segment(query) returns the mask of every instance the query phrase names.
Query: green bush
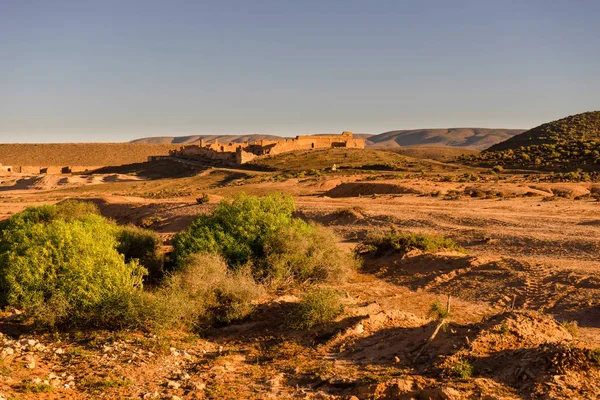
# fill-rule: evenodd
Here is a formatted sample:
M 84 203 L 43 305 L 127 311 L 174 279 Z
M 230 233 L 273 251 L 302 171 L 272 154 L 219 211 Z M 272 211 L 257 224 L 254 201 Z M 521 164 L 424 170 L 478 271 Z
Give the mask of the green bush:
M 470 379 L 473 375 L 475 371 L 474 367 L 468 360 L 461 358 L 456 361 L 452 367 L 452 371 L 454 375 L 461 379 L 466 380 Z
M 141 288 L 145 270 L 137 261 L 125 262 L 124 257 L 117 250 L 117 237 L 118 227 L 100 216 L 86 211 L 88 207 L 70 202 L 65 205 L 34 207 L 12 217 L 3 225 L 0 234 L 0 305 L 25 309 L 27 316 L 33 318 L 36 323 L 44 326 L 63 325 L 86 325 L 107 299 L 127 297 Z
M 337 238 L 333 232 L 321 226 L 302 223 L 273 233 L 267 239 L 265 246 L 265 264 L 260 266 L 260 271 L 255 271 L 255 275 L 276 284 L 290 283 L 291 281 L 312 283 L 330 281 L 328 282 L 342 281 L 349 275 L 350 271 L 358 267 L 358 262 L 354 254 L 345 252 L 338 248 Z
M 148 270 L 147 280 L 151 283 L 155 283 L 162 279 L 164 272 L 164 256 L 162 252 L 162 240 L 159 235 L 155 232 L 139 228 L 133 225 L 129 225 L 119 229 L 118 236 L 118 244 L 117 251 L 125 256 L 125 262 L 130 262 L 134 260 L 138 260 L 140 264 Z
M 429 315 L 437 320 L 442 320 L 450 317 L 450 315 L 446 307 L 443 306 L 437 298 L 436 300 L 430 307 L 429 311 Z
M 316 288 L 304 294 L 296 308 L 292 311 L 288 317 L 287 322 L 289 326 L 295 329 L 308 329 L 320 324 L 328 323 L 333 321 L 338 317 L 343 314 L 344 308 L 339 295 L 336 291 L 324 288 Z
M 232 202 L 222 201 L 211 215 L 201 215 L 196 218 L 189 229 L 177 235 L 174 240 L 174 257 L 177 264 L 181 265 L 189 254 L 203 252 L 221 254 L 231 268 L 236 269 L 255 259 L 264 257 L 264 244 L 267 236 L 281 228 L 289 226 L 296 221 L 291 214 L 296 210 L 292 198 L 281 195 L 272 195 L 262 198 L 240 195 Z
M 316 281 L 337 278 L 345 271 L 356 265 L 356 261 L 351 255 L 347 255 L 337 246 L 335 236 L 323 228 L 294 217 L 295 206 L 292 197 L 274 194 L 261 198 L 252 196 L 240 195 L 231 202 L 221 201 L 212 215 L 202 215 L 196 218 L 189 229 L 177 235 L 174 240 L 174 259 L 177 265 L 182 265 L 190 254 L 199 253 L 213 253 L 222 256 L 233 271 L 249 267 L 255 279 L 264 282 Z
M 393 229 L 386 232 L 377 231 L 369 233 L 357 248 L 358 252 L 384 253 L 391 251 L 402 252 L 404 253 L 413 250 L 421 250 L 427 252 L 436 252 L 442 250 L 451 250 L 461 252 L 466 252 L 463 248 L 459 246 L 451 239 L 433 235 L 408 232 L 399 232 Z

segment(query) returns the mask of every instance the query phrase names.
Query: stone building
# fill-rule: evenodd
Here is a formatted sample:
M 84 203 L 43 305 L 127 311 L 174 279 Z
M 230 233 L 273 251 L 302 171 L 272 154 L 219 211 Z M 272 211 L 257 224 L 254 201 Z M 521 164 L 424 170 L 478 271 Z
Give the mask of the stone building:
M 13 167 L 11 166 L 5 166 L 0 163 L 0 172 L 5 172 L 3 173 L 9 172 L 13 172 Z
M 239 164 L 243 164 L 261 156 L 272 155 L 299 150 L 305 150 L 331 148 L 355 148 L 362 149 L 366 146 L 364 139 L 354 138 L 351 132 L 344 132 L 340 135 L 320 135 L 298 136 L 294 138 L 279 140 L 263 140 L 251 142 L 220 144 L 217 139 L 214 143 L 207 143 L 202 139 L 198 145 L 190 145 L 184 146 L 178 150 L 171 151 L 171 156 L 181 157 L 202 158 L 214 160 L 219 160 Z

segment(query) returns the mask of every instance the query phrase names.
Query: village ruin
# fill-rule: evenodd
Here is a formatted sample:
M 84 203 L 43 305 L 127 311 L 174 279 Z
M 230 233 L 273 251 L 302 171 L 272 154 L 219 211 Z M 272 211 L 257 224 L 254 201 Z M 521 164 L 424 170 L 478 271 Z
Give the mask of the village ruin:
M 182 147 L 178 150 L 172 150 L 169 156 L 185 158 L 198 158 L 214 160 L 220 160 L 226 162 L 238 164 L 244 164 L 262 156 L 273 155 L 299 150 L 325 149 L 328 148 L 349 148 L 364 149 L 365 145 L 365 140 L 361 138 L 354 138 L 352 132 L 344 132 L 340 135 L 317 135 L 297 136 L 293 138 L 281 140 L 264 140 L 249 142 L 221 144 L 216 140 L 212 143 L 208 143 L 201 139 L 198 145 L 187 145 Z

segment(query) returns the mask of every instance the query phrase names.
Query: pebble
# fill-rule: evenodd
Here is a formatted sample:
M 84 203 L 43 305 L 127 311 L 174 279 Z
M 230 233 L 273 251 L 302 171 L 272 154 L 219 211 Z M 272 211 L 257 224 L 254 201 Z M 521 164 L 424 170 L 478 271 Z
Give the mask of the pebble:
M 168 381 L 167 383 L 167 387 L 171 389 L 178 389 L 180 388 L 180 384 L 178 382 L 172 381 Z
M 31 355 L 30 354 L 25 357 L 25 367 L 29 369 L 34 369 L 36 366 L 35 358 Z

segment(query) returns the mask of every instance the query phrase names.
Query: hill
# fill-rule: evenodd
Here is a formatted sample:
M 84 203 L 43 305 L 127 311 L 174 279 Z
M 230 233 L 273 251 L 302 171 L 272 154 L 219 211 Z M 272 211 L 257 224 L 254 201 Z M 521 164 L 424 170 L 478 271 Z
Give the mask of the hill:
M 552 122 L 546 123 L 490 147 L 487 151 L 499 151 L 518 148 L 524 146 L 548 144 L 555 144 L 561 142 L 596 140 L 600 139 L 600 111 L 593 111 L 569 116 Z
M 518 168 L 548 170 L 600 170 L 600 111 L 593 111 L 574 115 L 544 124 L 495 145 L 478 155 L 464 158 L 467 163 L 474 163 L 482 165 L 499 165 L 511 168 Z
M 369 137 L 366 145 L 373 146 L 398 147 L 403 146 L 438 146 L 461 147 L 476 149 L 481 150 L 519 134 L 525 130 L 517 129 L 501 129 L 479 128 L 450 128 L 446 129 L 428 129 L 402 130 L 392 131 Z
M 181 146 L 169 144 L 144 144 L 122 143 L 62 143 L 60 144 L 0 144 L 0 163 L 6 165 L 21 166 L 112 166 L 144 162 L 152 155 L 168 155 L 169 150 L 178 148 Z
M 250 134 L 252 135 L 202 135 L 180 136 L 167 136 L 142 138 L 131 141 L 131 143 L 150 144 L 193 144 L 198 142 L 202 139 L 208 142 L 213 142 L 217 140 L 222 143 L 239 143 L 247 141 L 270 140 L 276 140 L 283 139 L 283 137 L 272 135 Z
M 305 150 L 278 154 L 259 158 L 245 165 L 271 170 L 284 171 L 297 171 L 320 170 L 332 167 L 335 164 L 339 170 L 350 169 L 375 170 L 407 172 L 436 171 L 452 171 L 455 167 L 433 161 L 409 157 L 390 151 L 367 149 L 363 150 L 355 149 L 334 148 L 335 149 Z
M 437 146 L 415 146 L 397 147 L 371 146 L 370 149 L 378 149 L 387 151 L 418 159 L 424 159 L 447 162 L 450 161 L 454 161 L 461 156 L 478 154 L 479 150 L 463 147 Z

